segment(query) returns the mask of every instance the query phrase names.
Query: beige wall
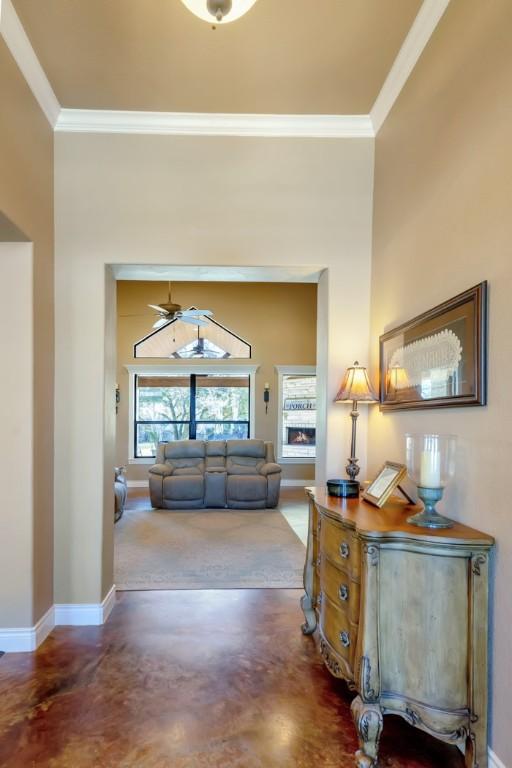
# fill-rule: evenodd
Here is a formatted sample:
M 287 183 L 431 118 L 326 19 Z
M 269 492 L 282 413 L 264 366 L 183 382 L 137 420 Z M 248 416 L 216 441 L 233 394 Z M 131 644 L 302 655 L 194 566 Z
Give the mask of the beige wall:
M 489 406 L 485 407 L 381 414 L 375 409 L 370 420 L 369 463 L 374 471 L 383 459 L 404 460 L 404 433 L 408 431 L 453 432 L 459 437 L 458 472 L 443 507 L 450 515 L 497 536 L 497 550 L 493 652 L 494 658 L 492 747 L 506 765 L 512 765 L 512 736 L 509 725 L 512 666 L 511 622 L 512 542 L 509 500 L 505 484 L 512 458 L 512 420 L 508 385 L 512 378 L 511 313 L 512 260 L 509 252 L 512 239 L 512 111 L 511 107 L 512 79 L 512 4 L 507 0 L 453 0 L 376 141 L 373 275 L 372 280 L 372 340 L 374 369 L 377 364 L 379 334 L 486 278 L 490 285 Z
M 97 478 L 110 476 L 105 445 L 104 379 L 112 374 L 105 344 L 106 293 L 105 264 L 142 264 L 160 267 L 222 265 L 236 271 L 240 265 L 264 269 L 299 267 L 321 273 L 317 321 L 319 378 L 319 472 L 336 476 L 345 461 L 349 439 L 348 411 L 332 404 L 344 367 L 358 357 L 367 357 L 369 332 L 369 290 L 373 164 L 373 141 L 369 139 L 336 140 L 57 134 L 55 144 L 56 224 L 56 602 L 98 602 L 105 594 L 112 557 L 111 544 L 105 544 L 104 497 Z M 363 466 L 365 458 L 365 422 L 361 418 L 360 447 Z M 97 570 L 98 559 L 102 559 L 102 574 Z
M 29 626 L 34 624 L 53 602 L 53 409 L 54 343 L 53 304 L 53 133 L 4 42 L 0 37 L 0 239 L 25 239 L 33 242 L 33 261 L 30 268 L 33 287 L 25 296 L 28 306 L 20 301 L 10 321 L 23 324 L 27 318 L 33 318 L 31 371 L 34 403 L 32 415 L 30 402 L 19 403 L 20 419 L 31 420 L 32 449 L 28 443 L 19 459 L 20 463 L 27 461 L 25 482 L 30 483 L 30 468 L 32 464 L 34 495 L 30 510 L 21 509 L 19 497 L 14 508 L 5 508 L 1 514 L 28 516 L 26 535 L 12 542 L 0 537 L 0 565 L 4 562 L 1 551 L 2 543 L 12 549 L 9 556 L 24 562 L 28 551 L 31 562 L 33 549 L 33 567 L 29 572 L 30 596 L 19 594 L 19 600 L 13 598 L 23 589 L 21 583 L 10 574 L 7 581 L 12 599 L 11 609 L 4 612 L 0 605 L 0 626 Z M 9 474 L 6 465 L 2 463 L 3 489 L 15 482 Z M 27 266 L 20 261 L 19 279 L 23 278 Z M 8 333 L 8 326 L 4 326 L 3 334 Z
M 211 309 L 214 313 L 214 319 L 250 343 L 252 347 L 252 363 L 258 364 L 255 398 L 256 412 L 255 437 L 277 442 L 277 375 L 274 365 L 316 365 L 316 284 L 238 283 L 173 282 L 172 299 L 184 307 L 193 306 Z M 162 302 L 167 296 L 167 283 L 145 281 L 119 281 L 117 285 L 118 314 L 117 379 L 121 392 L 121 403 L 117 420 L 116 464 L 127 465 L 129 456 L 128 421 L 128 395 L 129 377 L 125 365 L 137 363 L 169 364 L 172 368 L 172 361 L 133 359 L 133 344 L 150 332 L 155 316 L 146 304 Z M 314 479 L 314 463 L 306 464 L 283 464 L 283 478 Z M 148 465 L 130 465 L 127 472 L 128 480 L 147 480 Z M 271 398 L 267 415 L 263 401 L 263 387 L 265 382 L 271 383 Z

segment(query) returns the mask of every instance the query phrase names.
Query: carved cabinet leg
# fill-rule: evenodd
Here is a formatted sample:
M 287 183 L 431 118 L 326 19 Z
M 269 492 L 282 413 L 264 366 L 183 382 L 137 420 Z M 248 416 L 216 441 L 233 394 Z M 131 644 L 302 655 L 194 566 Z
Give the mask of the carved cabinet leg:
M 379 742 L 383 727 L 383 717 L 380 707 L 376 704 L 364 703 L 358 695 L 353 701 L 351 706 L 352 714 L 358 734 L 360 749 L 356 752 L 355 759 L 355 764 L 357 768 L 377 768 L 378 756 Z
M 309 503 L 309 519 L 306 557 L 303 574 L 303 581 L 305 593 L 301 599 L 301 607 L 305 617 L 305 622 L 301 627 L 303 634 L 310 635 L 315 631 L 317 623 L 317 619 L 314 607 L 316 597 L 314 593 L 314 571 L 315 565 L 313 561 L 314 552 L 313 529 L 315 511 L 314 502 L 310 496 Z
M 302 597 L 300 602 L 302 610 L 304 614 L 305 620 L 301 627 L 303 634 L 308 635 L 312 634 L 315 631 L 317 623 L 316 614 L 313 605 L 313 600 L 308 594 L 304 594 Z
M 472 730 L 466 741 L 465 762 L 466 768 L 488 768 L 487 742 L 485 730 L 483 734 Z

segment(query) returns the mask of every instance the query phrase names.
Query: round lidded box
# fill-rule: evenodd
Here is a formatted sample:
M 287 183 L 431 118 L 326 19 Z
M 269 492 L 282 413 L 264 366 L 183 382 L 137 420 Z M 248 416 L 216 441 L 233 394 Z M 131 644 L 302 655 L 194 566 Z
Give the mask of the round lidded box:
M 327 490 L 329 495 L 344 498 L 355 498 L 359 496 L 360 485 L 358 481 L 342 478 L 340 479 L 333 479 L 327 480 Z

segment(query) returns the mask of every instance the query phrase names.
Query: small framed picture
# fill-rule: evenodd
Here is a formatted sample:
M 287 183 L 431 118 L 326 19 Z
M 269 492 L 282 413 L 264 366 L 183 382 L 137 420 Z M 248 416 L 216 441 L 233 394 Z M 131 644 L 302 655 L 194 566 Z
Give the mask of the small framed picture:
M 382 507 L 386 502 L 395 489 L 407 475 L 407 470 L 405 466 L 401 464 L 387 461 L 374 479 L 363 493 L 361 497 L 378 507 Z

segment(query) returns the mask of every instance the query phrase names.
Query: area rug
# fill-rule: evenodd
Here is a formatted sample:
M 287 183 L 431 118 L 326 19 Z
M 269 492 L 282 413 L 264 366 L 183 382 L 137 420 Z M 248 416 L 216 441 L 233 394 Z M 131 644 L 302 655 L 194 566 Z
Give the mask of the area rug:
M 302 573 L 306 549 L 279 510 L 193 510 L 181 511 L 136 509 L 127 511 L 115 528 L 115 581 L 117 590 L 274 588 L 298 588 L 302 586 Z

